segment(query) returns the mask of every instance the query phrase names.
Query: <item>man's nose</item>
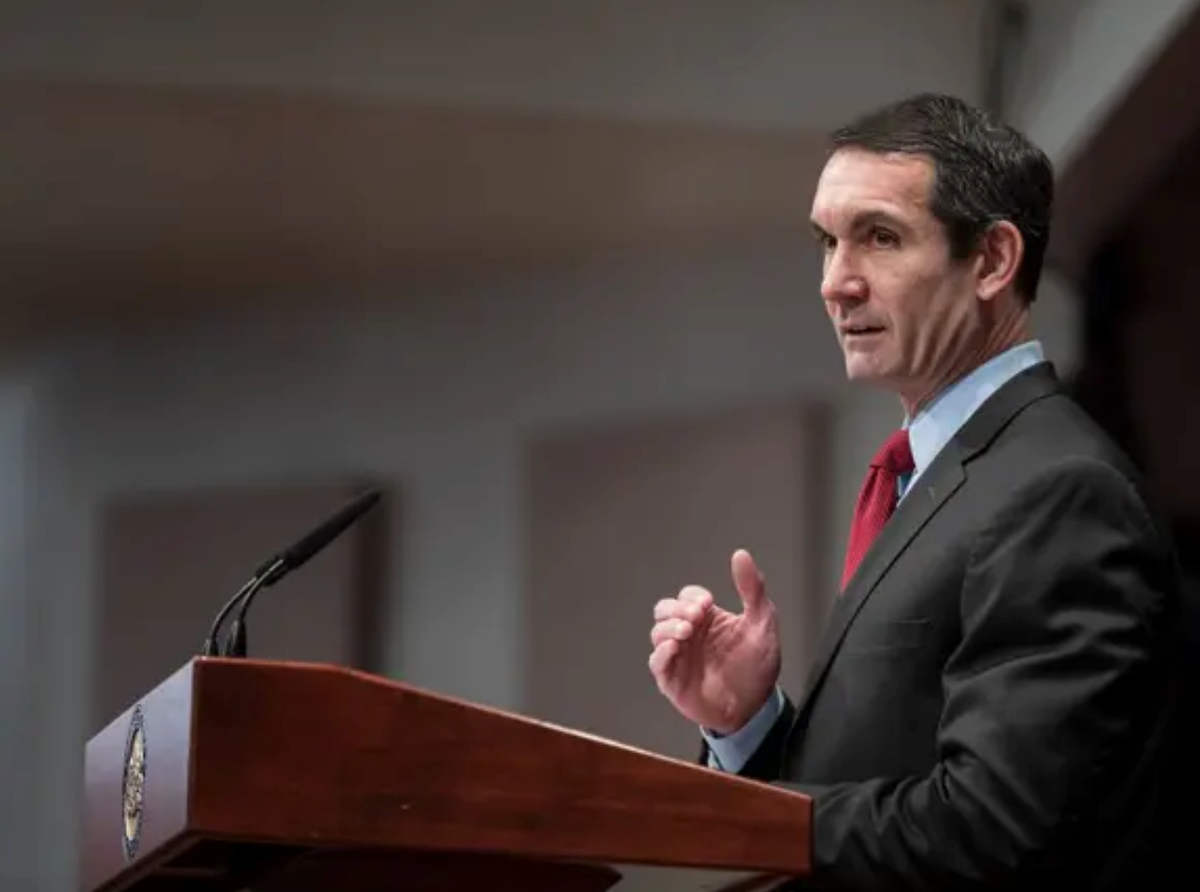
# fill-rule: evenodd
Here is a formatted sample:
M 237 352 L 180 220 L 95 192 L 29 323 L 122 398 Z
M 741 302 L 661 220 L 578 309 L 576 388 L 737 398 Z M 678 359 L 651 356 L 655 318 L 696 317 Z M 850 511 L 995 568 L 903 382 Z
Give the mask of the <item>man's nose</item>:
M 837 303 L 862 301 L 867 295 L 867 288 L 865 280 L 848 255 L 840 249 L 836 249 L 826 256 L 821 288 L 821 294 L 825 301 Z

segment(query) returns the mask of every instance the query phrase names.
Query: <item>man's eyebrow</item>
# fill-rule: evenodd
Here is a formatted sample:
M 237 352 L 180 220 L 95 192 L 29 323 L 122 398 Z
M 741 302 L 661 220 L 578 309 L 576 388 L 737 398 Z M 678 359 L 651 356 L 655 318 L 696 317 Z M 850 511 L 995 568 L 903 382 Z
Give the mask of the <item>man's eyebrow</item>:
M 851 227 L 853 231 L 860 231 L 876 225 L 883 225 L 893 229 L 904 229 L 908 228 L 900 218 L 883 210 L 868 210 L 857 215 L 852 219 Z
M 900 218 L 883 210 L 866 210 L 856 214 L 851 218 L 849 228 L 851 232 L 859 233 L 873 226 L 884 225 L 891 229 L 904 230 L 908 228 Z M 815 238 L 820 241 L 833 237 L 828 231 L 814 220 L 810 220 L 810 227 Z

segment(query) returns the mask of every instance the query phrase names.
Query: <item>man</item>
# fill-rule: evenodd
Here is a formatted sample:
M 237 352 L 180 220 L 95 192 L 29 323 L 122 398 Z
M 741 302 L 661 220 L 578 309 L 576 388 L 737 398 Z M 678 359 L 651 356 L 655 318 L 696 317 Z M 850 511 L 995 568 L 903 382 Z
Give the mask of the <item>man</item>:
M 1029 326 L 1050 229 L 1054 177 L 1048 159 L 1016 132 L 952 97 L 922 95 L 884 108 L 835 133 L 810 213 L 825 264 L 821 292 L 852 379 L 885 388 L 899 397 L 906 423 L 881 449 L 863 486 L 848 547 L 843 582 L 804 690 L 793 702 L 777 686 L 781 659 L 774 611 L 761 574 L 748 552 L 734 553 L 731 576 L 744 608 L 737 615 L 715 606 L 711 591 L 692 585 L 655 605 L 650 669 L 663 695 L 703 732 L 708 765 L 756 779 L 789 784 L 813 797 L 813 884 L 823 889 L 1023 888 L 1049 878 L 1060 888 L 1142 890 L 1161 885 L 1162 793 L 1175 764 L 1173 718 L 1182 672 L 1180 583 L 1169 542 L 1149 510 L 1133 467 L 1062 391 Z

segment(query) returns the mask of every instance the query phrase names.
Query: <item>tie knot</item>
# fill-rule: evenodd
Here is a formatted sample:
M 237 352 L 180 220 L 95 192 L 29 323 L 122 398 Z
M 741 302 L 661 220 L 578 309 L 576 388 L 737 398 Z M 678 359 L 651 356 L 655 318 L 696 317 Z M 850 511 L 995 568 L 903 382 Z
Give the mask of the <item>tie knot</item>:
M 901 429 L 892 434 L 879 450 L 871 463 L 872 467 L 885 469 L 896 475 L 903 475 L 911 473 L 915 467 L 911 449 L 908 431 Z

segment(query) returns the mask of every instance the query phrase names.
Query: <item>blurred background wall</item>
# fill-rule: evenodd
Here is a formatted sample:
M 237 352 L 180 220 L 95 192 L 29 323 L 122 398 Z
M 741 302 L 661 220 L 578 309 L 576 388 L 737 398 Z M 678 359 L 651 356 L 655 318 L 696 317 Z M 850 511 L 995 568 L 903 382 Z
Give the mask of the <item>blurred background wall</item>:
M 1008 4 L 958 0 L 495 2 L 160 2 L 7 4 L 0 12 L 0 104 L 6 123 L 0 162 L 0 346 L 0 886 L 73 889 L 75 860 L 62 846 L 76 820 L 82 745 L 120 701 L 153 684 L 199 649 L 210 616 L 263 558 L 367 483 L 387 493 L 381 517 L 256 603 L 250 647 L 260 655 L 342 659 L 430 689 L 571 724 L 677 756 L 694 752 L 694 733 L 661 703 L 645 670 L 652 603 L 689 581 L 710 585 L 729 604 L 728 554 L 746 546 L 760 559 L 783 611 L 787 681 L 797 683 L 830 596 L 864 463 L 901 416 L 892 399 L 848 387 L 818 294 L 818 267 L 805 222 L 827 130 L 862 110 L 922 89 L 991 103 L 1053 155 L 1063 196 L 1053 259 L 1035 319 L 1051 357 L 1149 467 L 1183 532 L 1200 493 L 1174 484 L 1187 451 L 1175 420 L 1197 374 L 1188 338 L 1191 211 L 1199 180 L 1187 165 L 1197 117 L 1195 3 L 1052 0 L 1024 7 L 1024 30 L 1001 42 L 993 22 Z

